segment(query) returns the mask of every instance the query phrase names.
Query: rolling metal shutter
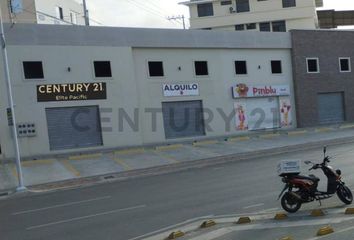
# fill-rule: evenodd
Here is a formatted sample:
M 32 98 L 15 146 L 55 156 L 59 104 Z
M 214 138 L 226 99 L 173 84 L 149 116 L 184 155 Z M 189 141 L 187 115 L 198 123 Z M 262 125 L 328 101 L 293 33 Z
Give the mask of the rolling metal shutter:
M 186 137 L 200 136 L 205 135 L 205 131 L 202 105 L 202 101 L 180 101 L 176 102 L 166 102 L 162 103 L 163 118 L 164 124 L 165 135 L 166 139 L 170 139 Z
M 323 94 L 318 94 L 318 106 L 319 122 L 320 124 L 339 123 L 344 121 L 345 113 L 344 115 L 343 93 L 327 93 Z
M 47 120 L 50 150 L 72 149 L 77 148 L 97 146 L 103 145 L 102 140 L 101 124 L 100 123 L 99 110 L 98 106 L 87 106 L 83 107 L 73 107 L 51 108 L 46 108 L 46 116 Z
M 279 101 L 278 97 L 264 97 L 258 98 L 247 99 L 247 108 L 248 118 L 249 130 L 267 129 L 278 128 L 280 127 L 280 116 Z

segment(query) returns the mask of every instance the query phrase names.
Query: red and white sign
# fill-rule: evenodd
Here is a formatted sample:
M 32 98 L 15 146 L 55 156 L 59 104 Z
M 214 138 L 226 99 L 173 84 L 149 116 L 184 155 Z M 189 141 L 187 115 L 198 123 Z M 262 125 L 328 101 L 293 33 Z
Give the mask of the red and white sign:
M 269 85 L 249 86 L 245 85 L 247 84 L 240 83 L 233 87 L 232 86 L 232 90 L 233 98 L 237 98 L 258 97 L 279 96 L 286 96 L 290 95 L 290 90 L 288 85 Z
M 199 86 L 197 83 L 193 83 L 191 84 L 163 84 L 163 93 L 165 97 L 188 96 L 198 96 L 199 94 Z

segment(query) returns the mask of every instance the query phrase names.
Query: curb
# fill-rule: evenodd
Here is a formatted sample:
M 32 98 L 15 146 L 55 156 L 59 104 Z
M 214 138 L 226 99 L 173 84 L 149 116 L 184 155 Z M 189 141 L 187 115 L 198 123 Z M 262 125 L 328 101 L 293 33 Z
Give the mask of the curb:
M 33 191 L 40 192 L 44 192 L 88 186 L 106 182 L 118 181 L 130 179 L 147 176 L 152 176 L 176 172 L 193 168 L 197 168 L 210 166 L 234 162 L 256 158 L 273 156 L 285 153 L 295 152 L 301 150 L 309 150 L 324 146 L 325 145 L 337 145 L 354 142 L 354 135 L 353 137 L 349 137 L 326 140 L 298 144 L 255 151 L 234 154 L 216 157 L 195 160 L 193 161 L 176 163 L 160 166 L 156 166 L 143 169 L 128 170 L 124 172 L 107 174 L 73 179 L 50 183 L 48 183 L 30 186 L 28 188 Z

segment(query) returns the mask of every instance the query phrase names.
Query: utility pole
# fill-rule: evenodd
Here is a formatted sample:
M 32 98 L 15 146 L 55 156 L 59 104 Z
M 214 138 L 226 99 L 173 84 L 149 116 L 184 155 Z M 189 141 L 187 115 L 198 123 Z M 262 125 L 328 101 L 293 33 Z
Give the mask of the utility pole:
M 12 128 L 16 158 L 16 165 L 18 177 L 19 184 L 16 190 L 19 191 L 25 191 L 26 189 L 25 185 L 24 185 L 22 169 L 21 164 L 20 149 L 18 139 L 16 122 L 15 113 L 15 103 L 14 105 L 12 90 L 10 73 L 9 68 L 7 50 L 6 45 L 6 41 L 4 31 L 3 19 L 1 7 L 0 5 L 0 15 L 1 35 L 2 49 L 4 65 L 6 81 L 8 90 L 8 98 L 10 106 L 12 117 Z
M 87 26 L 91 25 L 89 23 L 88 8 L 87 10 L 86 0 L 83 0 L 83 4 L 84 12 L 85 25 Z
M 181 20 L 182 20 L 183 24 L 183 29 L 186 29 L 185 22 L 185 16 L 183 15 L 179 15 L 177 16 L 167 17 L 167 19 L 171 21 L 172 20 L 176 20 L 174 21 Z

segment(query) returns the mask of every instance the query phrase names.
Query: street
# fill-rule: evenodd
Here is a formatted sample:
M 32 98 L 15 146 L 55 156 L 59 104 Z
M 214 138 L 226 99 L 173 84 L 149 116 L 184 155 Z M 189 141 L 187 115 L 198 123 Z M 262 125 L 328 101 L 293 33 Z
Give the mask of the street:
M 10 198 L 0 201 L 0 225 L 1 239 L 11 240 L 66 239 L 116 239 L 123 240 L 143 238 L 148 234 L 188 220 L 204 216 L 261 212 L 280 212 L 280 202 L 276 200 L 283 186 L 281 180 L 276 171 L 278 162 L 283 159 L 298 159 L 318 162 L 322 161 L 322 148 L 314 150 L 280 155 L 272 157 L 254 159 L 160 175 L 98 185 L 95 186 L 15 198 Z M 328 154 L 334 157 L 329 165 L 342 170 L 343 178 L 349 187 L 354 188 L 354 143 L 345 145 L 328 147 Z M 321 203 L 325 206 L 343 206 L 335 195 L 334 197 Z M 320 171 L 311 172 L 321 178 L 319 190 L 325 190 L 326 180 Z M 310 206 L 318 206 L 317 202 Z M 302 169 L 308 169 L 303 164 Z M 307 175 L 307 170 L 302 173 Z

